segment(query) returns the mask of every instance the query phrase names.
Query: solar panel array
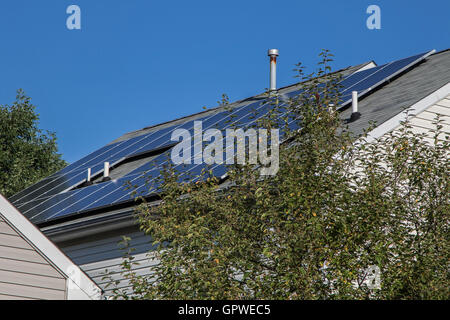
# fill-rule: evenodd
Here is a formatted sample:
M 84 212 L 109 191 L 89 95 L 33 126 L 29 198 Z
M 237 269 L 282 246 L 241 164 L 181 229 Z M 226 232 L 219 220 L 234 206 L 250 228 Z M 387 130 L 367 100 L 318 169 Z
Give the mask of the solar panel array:
M 140 194 L 147 195 L 158 191 L 156 185 L 151 191 L 146 183 L 147 179 L 156 178 L 160 173 L 161 168 L 168 160 L 167 153 L 159 154 L 150 161 L 126 174 L 121 178 L 77 188 L 86 181 L 87 169 L 91 168 L 92 176 L 102 174 L 104 162 L 108 162 L 113 166 L 142 153 L 151 152 L 175 144 L 170 138 L 172 133 L 175 129 L 187 129 L 193 136 L 194 120 L 180 124 L 167 127 L 122 141 L 107 145 L 101 148 L 15 195 L 10 199 L 21 212 L 33 222 L 38 224 L 72 216 L 77 214 L 120 204 L 132 201 L 132 193 L 134 189 L 124 188 L 127 183 L 136 186 L 135 191 Z M 384 65 L 353 73 L 342 79 L 340 92 L 343 100 L 342 108 L 351 101 L 351 91 L 357 91 L 360 96 L 370 91 L 426 58 L 432 51 L 407 58 L 391 62 Z M 200 117 L 195 121 L 202 121 L 203 131 L 212 128 L 223 130 L 237 125 L 244 129 L 254 124 L 260 118 L 265 117 L 272 107 L 271 99 L 261 99 L 254 102 L 242 105 L 231 110 L 223 110 L 217 113 Z M 204 169 L 212 169 L 214 176 L 223 176 L 226 172 L 226 166 L 218 164 L 210 166 L 205 164 L 175 165 L 177 170 L 185 174 L 197 175 Z M 286 93 L 285 97 L 291 98 L 301 94 L 301 89 Z

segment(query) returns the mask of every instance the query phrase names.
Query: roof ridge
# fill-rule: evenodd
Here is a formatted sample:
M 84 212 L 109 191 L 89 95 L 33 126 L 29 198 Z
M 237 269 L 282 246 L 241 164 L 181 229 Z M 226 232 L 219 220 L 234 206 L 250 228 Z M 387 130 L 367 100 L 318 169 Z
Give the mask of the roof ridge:
M 200 116 L 206 114 L 213 113 L 225 106 L 220 105 L 198 112 L 189 114 L 170 120 L 162 122 L 135 130 L 127 132 L 107 144 L 117 143 L 115 142 L 123 141 L 132 137 L 142 135 L 147 133 L 154 129 L 156 130 L 159 127 L 167 125 L 171 123 L 175 124 L 187 119 Z M 374 60 L 371 60 L 360 64 L 348 66 L 332 72 L 331 74 L 347 71 L 354 69 L 353 73 L 354 72 L 372 63 L 376 64 Z M 239 100 L 229 103 L 231 104 L 226 105 L 233 108 L 242 103 L 253 100 L 258 100 L 263 97 L 264 93 L 259 93 L 259 94 Z M 277 89 L 278 91 L 285 90 L 292 88 L 301 84 L 308 80 L 305 80 L 288 85 Z M 429 55 L 433 56 L 450 51 L 450 48 L 447 48 Z
M 123 141 L 122 137 L 129 135 L 137 134 L 141 131 L 151 130 L 151 129 L 166 125 L 170 123 L 175 123 L 184 119 L 214 112 L 214 111 L 224 107 L 224 105 L 219 105 L 196 113 L 192 113 L 181 117 L 166 121 L 153 125 L 148 126 L 140 129 L 124 133 L 119 137 L 107 144 L 111 144 L 116 142 Z M 248 101 L 261 99 L 266 92 L 232 102 L 226 106 L 232 107 Z M 348 66 L 332 72 L 330 73 L 333 74 L 354 69 L 358 70 L 375 61 L 371 60 L 370 61 L 359 64 L 352 66 Z M 284 90 L 293 87 L 297 86 L 302 83 L 304 83 L 309 80 L 305 80 L 293 84 L 278 88 L 277 90 Z

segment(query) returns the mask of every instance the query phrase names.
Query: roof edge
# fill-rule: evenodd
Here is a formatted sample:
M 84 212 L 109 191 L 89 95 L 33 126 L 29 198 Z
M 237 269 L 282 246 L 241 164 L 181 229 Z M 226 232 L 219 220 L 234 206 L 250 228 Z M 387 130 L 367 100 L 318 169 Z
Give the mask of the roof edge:
M 367 137 L 364 142 L 372 142 L 398 127 L 402 122 L 406 121 L 409 114 L 417 114 L 425 110 L 429 107 L 447 97 L 450 93 L 450 82 L 449 82 L 440 88 L 424 97 L 417 102 L 378 126 L 368 133 Z

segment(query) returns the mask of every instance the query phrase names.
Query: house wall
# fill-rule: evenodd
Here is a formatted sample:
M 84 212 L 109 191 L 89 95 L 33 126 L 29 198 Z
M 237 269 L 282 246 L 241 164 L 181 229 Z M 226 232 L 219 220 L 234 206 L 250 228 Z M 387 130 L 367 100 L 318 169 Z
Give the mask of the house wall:
M 108 279 L 103 279 L 108 271 L 112 279 L 120 281 L 117 288 L 128 291 L 130 287 L 129 283 L 120 272 L 123 259 L 125 252 L 119 244 L 123 236 L 131 238 L 129 245 L 133 250 L 134 261 L 140 264 L 132 267 L 137 275 L 150 275 L 149 266 L 158 263 L 151 260 L 147 255 L 153 248 L 151 244 L 152 239 L 141 232 L 135 227 L 131 227 L 98 234 L 80 239 L 59 243 L 57 244 L 65 254 L 87 274 L 104 290 L 104 297 L 111 296 L 113 287 L 106 287 L 110 280 Z
M 427 134 L 427 141 L 433 142 L 433 133 L 429 130 L 437 130 L 437 125 L 433 123 L 439 114 L 441 122 L 442 127 L 441 129 L 442 133 L 438 137 L 438 141 L 443 141 L 446 139 L 445 136 L 450 136 L 450 94 L 448 96 L 427 108 L 410 119 L 410 124 L 414 133 L 420 134 L 424 133 Z M 397 128 L 393 130 L 398 130 L 399 126 Z
M 66 299 L 66 278 L 54 267 L 11 225 L 7 221 L 0 213 L 0 300 L 23 299 Z
M 58 243 L 61 249 L 95 281 L 105 292 L 105 296 L 110 296 L 112 293 L 112 288 L 106 286 L 110 280 L 104 278 L 106 272 L 109 271 L 113 280 L 120 281 L 118 289 L 129 290 L 130 288 L 129 282 L 120 274 L 122 259 L 124 251 L 119 248 L 119 243 L 124 235 L 131 238 L 130 247 L 135 249 L 133 256 L 135 257 L 134 261 L 140 264 L 132 269 L 139 275 L 146 275 L 150 274 L 148 267 L 157 262 L 150 259 L 146 254 L 152 250 L 151 241 L 151 237 L 145 235 L 135 227 L 124 228 L 110 232 L 102 233 L 92 236 L 86 237 L 72 241 Z M 417 133 L 428 132 L 429 129 L 436 129 L 436 125 L 432 123 L 438 113 L 442 118 L 443 131 L 450 135 L 450 95 L 427 108 L 410 119 L 410 123 L 413 127 L 412 130 Z M 438 138 L 441 140 L 445 139 L 443 135 Z M 398 130 L 400 126 L 398 126 L 392 130 Z

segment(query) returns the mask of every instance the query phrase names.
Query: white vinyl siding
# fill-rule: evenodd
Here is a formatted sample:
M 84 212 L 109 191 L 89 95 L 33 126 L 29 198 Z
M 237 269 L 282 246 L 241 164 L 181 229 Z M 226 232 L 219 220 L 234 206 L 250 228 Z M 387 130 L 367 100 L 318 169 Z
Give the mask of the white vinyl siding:
M 414 133 L 421 134 L 423 133 L 427 135 L 427 141 L 432 142 L 434 137 L 434 133 L 429 130 L 437 130 L 437 124 L 432 122 L 435 122 L 437 116 L 439 115 L 440 119 L 440 125 L 442 126 L 440 135 L 438 137 L 438 141 L 444 141 L 446 138 L 446 136 L 450 136 L 450 94 L 447 97 L 432 105 L 409 119 L 412 130 Z M 398 127 L 393 131 L 396 131 L 400 128 Z

